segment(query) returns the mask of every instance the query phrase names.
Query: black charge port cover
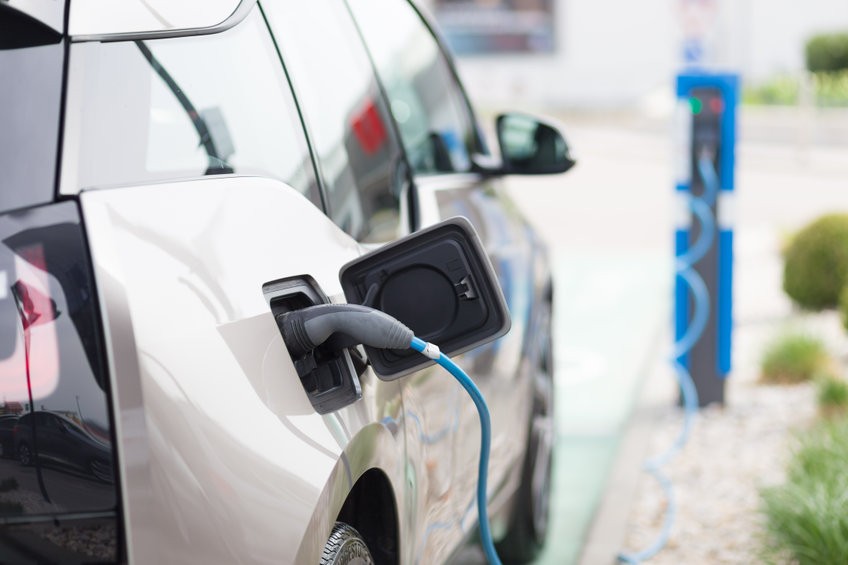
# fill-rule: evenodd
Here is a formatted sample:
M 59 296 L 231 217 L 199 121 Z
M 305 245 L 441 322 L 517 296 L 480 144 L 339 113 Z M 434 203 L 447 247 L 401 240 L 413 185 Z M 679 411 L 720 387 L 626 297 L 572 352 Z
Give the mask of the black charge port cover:
M 343 266 L 340 272 L 340 281 L 348 302 L 372 307 L 391 315 L 412 329 L 416 336 L 437 346 L 447 355 L 456 355 L 505 335 L 510 327 L 510 318 L 500 286 L 478 236 L 471 223 L 465 217 L 454 217 L 379 248 Z M 382 380 L 393 380 L 433 363 L 414 350 L 382 350 L 365 346 L 366 351 L 374 370 Z

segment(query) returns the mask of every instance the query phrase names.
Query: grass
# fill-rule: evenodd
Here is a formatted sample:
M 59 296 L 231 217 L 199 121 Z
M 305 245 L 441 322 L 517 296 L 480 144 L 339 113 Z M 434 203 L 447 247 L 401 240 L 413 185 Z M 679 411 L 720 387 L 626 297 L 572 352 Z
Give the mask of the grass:
M 743 103 L 750 105 L 780 105 L 789 106 L 798 104 L 800 96 L 800 85 L 797 77 L 790 75 L 779 75 L 767 81 L 765 81 L 753 86 L 744 86 L 743 91 Z
M 816 375 L 827 369 L 831 362 L 824 344 L 817 338 L 803 334 L 786 334 L 779 337 L 768 346 L 763 356 L 761 364 L 761 381 L 770 384 L 791 384 L 809 381 Z
M 844 415 L 848 409 L 848 383 L 842 378 L 837 375 L 830 372 L 826 372 L 816 377 L 817 398 L 819 411 L 822 416 L 831 418 Z
M 773 105 L 792 106 L 799 104 L 801 89 L 799 76 L 789 74 L 781 74 L 755 84 L 744 86 L 742 100 L 744 104 L 769 106 Z M 848 71 L 840 71 L 833 73 L 814 73 L 812 83 L 814 104 L 819 107 L 848 107 Z
M 814 565 L 844 564 L 848 555 L 848 475 L 845 471 L 848 467 L 848 418 L 833 421 L 825 421 L 799 439 L 799 446 L 790 462 L 787 472 L 787 481 L 784 485 L 767 489 L 762 492 L 763 510 L 766 517 L 766 528 L 771 542 L 768 552 L 773 554 L 788 553 L 800 565 Z
M 844 329 L 848 332 L 848 285 L 846 285 L 840 292 L 838 300 L 838 307 L 840 314 L 841 321 Z

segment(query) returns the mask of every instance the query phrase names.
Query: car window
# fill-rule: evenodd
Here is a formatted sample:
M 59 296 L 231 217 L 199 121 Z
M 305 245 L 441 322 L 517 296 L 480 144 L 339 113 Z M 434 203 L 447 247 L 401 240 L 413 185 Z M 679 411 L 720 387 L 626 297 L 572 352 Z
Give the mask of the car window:
M 295 104 L 272 40 L 258 8 L 239 25 L 221 34 L 182 38 L 80 45 L 85 61 L 82 79 L 83 103 L 80 124 L 79 186 L 110 185 L 228 173 L 263 175 L 281 179 L 320 204 L 311 158 Z
M 262 5 L 278 43 L 301 108 L 319 164 L 330 216 L 336 224 L 360 241 L 377 242 L 393 239 L 399 235 L 400 223 L 399 205 L 405 183 L 402 156 L 388 112 L 365 48 L 342 0 L 291 0 L 266 2 Z
M 373 59 L 379 76 L 390 100 L 391 111 L 399 127 L 400 134 L 412 167 L 417 173 L 463 172 L 471 169 L 470 155 L 479 152 L 474 122 L 463 94 L 438 43 L 419 15 L 407 2 L 394 0 L 350 0 L 349 4 Z
M 58 144 L 63 75 L 64 49 L 60 36 L 42 29 L 30 19 L 12 10 L 7 10 L 0 1 L 0 95 L 0 210 L 10 210 L 51 201 L 55 192 L 56 158 Z
M 119 497 L 116 481 L 109 399 L 110 395 L 99 326 L 99 314 L 77 204 L 66 202 L 0 215 L 0 414 L 12 415 L 12 430 L 0 425 L 0 563 L 68 563 L 117 562 L 120 550 Z M 71 424 L 84 432 L 87 438 L 82 441 L 69 432 Z

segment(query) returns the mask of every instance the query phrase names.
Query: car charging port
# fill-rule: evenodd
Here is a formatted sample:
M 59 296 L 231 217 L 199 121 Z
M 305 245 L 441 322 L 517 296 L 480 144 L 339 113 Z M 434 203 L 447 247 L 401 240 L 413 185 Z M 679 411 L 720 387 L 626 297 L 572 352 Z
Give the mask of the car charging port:
M 348 345 L 336 339 L 332 339 L 308 351 L 297 351 L 292 354 L 293 363 L 302 385 L 312 405 L 318 413 L 323 414 L 333 412 L 351 404 L 361 397 L 361 389 L 358 376 L 365 367 L 364 360 L 353 350 L 356 355 L 352 356 Z M 321 304 L 330 304 L 329 300 L 312 277 L 306 275 L 269 282 L 263 285 L 263 292 L 282 335 L 284 329 L 283 320 L 286 314 Z

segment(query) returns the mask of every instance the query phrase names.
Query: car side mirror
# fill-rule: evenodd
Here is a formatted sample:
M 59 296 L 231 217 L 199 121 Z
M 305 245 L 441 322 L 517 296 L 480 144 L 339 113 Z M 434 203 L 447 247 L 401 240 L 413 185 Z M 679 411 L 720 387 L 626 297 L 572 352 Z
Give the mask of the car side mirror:
M 503 174 L 534 175 L 564 173 L 575 165 L 576 161 L 571 157 L 569 147 L 564 137 L 555 126 L 523 114 L 509 113 L 497 117 L 496 124 L 497 135 L 502 157 Z
M 510 318 L 502 292 L 489 260 L 471 223 L 466 218 L 456 217 L 419 231 L 397 241 L 386 245 L 343 266 L 340 272 L 340 281 L 348 302 L 378 309 L 401 321 L 423 340 L 434 343 L 447 355 L 456 355 L 502 336 L 510 329 Z M 393 380 L 433 363 L 413 350 L 384 350 L 365 346 L 372 367 L 382 380 Z

